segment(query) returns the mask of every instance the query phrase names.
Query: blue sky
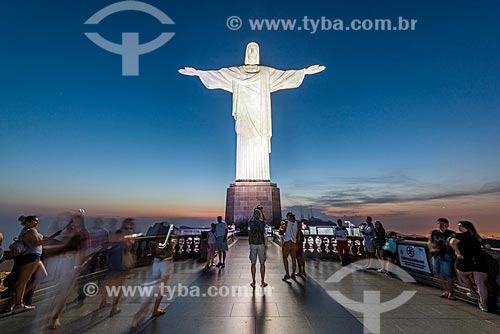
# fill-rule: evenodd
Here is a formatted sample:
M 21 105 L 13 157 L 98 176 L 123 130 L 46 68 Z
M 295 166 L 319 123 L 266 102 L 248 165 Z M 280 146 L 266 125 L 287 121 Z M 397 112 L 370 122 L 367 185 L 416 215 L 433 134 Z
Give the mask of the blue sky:
M 226 186 L 234 181 L 236 146 L 229 92 L 206 90 L 198 79 L 178 75 L 178 69 L 189 65 L 204 70 L 243 64 L 245 45 L 251 40 L 260 43 L 262 64 L 282 69 L 299 69 L 316 63 L 328 67 L 323 73 L 307 77 L 300 88 L 272 94 L 273 125 L 271 178 L 281 188 L 283 208 L 313 205 L 321 216 L 361 216 L 370 214 L 403 231 L 415 232 L 432 226 L 437 215 L 471 219 L 488 232 L 498 232 L 500 192 L 500 44 L 499 2 L 495 1 L 315 1 L 255 1 L 251 3 L 232 1 L 145 1 L 164 11 L 176 24 L 166 27 L 144 13 L 126 12 L 111 15 L 94 28 L 83 24 L 90 16 L 113 1 L 5 1 L 1 3 L 0 104 L 0 215 L 6 219 L 32 212 L 47 214 L 70 208 L 84 207 L 95 215 L 127 215 L 165 217 L 212 217 L 224 211 Z M 401 17 L 418 19 L 415 31 L 280 31 L 251 31 L 246 20 L 258 18 L 282 18 L 301 19 L 306 15 L 310 18 L 368 19 Z M 115 42 L 120 42 L 122 32 L 139 31 L 141 43 L 151 40 L 161 32 L 175 32 L 175 36 L 160 49 L 140 57 L 140 77 L 121 76 L 121 58 L 96 46 L 83 35 L 90 29 Z M 234 14 L 243 18 L 244 26 L 236 32 L 226 28 L 226 19 Z

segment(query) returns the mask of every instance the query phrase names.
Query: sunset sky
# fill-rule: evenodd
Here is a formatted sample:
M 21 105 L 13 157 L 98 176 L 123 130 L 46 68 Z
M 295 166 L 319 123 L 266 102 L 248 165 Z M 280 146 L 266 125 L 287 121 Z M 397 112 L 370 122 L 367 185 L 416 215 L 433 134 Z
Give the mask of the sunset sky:
M 498 1 L 284 1 L 145 1 L 166 13 L 176 25 L 163 25 L 147 14 L 130 11 L 113 14 L 94 27 L 84 26 L 84 22 L 100 9 L 117 1 L 31 1 L 2 1 L 0 15 L 0 230 L 11 230 L 17 215 L 35 213 L 48 217 L 59 211 L 84 207 L 89 215 L 171 218 L 193 217 L 203 221 L 224 213 L 226 188 L 235 179 L 236 139 L 229 92 L 206 89 L 198 79 L 180 75 L 176 70 L 188 66 L 206 70 L 243 64 L 246 43 L 253 41 L 260 43 L 260 63 L 280 69 L 300 69 L 317 63 L 326 66 L 326 71 L 306 78 L 300 88 L 272 94 L 273 130 L 270 178 L 281 188 L 283 210 L 313 207 L 315 215 L 327 219 L 346 216 L 359 223 L 367 214 L 404 233 L 423 233 L 434 227 L 435 219 L 443 215 L 455 223 L 459 218 L 474 221 L 482 234 L 500 233 L 500 27 Z M 414 31 L 251 31 L 248 19 L 302 19 L 305 15 L 310 18 L 353 19 L 419 19 Z M 141 44 L 150 41 L 163 32 L 175 32 L 175 36 L 158 50 L 139 57 L 140 75 L 136 77 L 121 76 L 121 57 L 101 49 L 83 34 L 90 31 L 99 32 L 103 37 L 120 44 L 122 32 L 139 32 Z M 233 31 L 226 26 L 227 18 L 234 15 L 242 18 L 243 28 Z

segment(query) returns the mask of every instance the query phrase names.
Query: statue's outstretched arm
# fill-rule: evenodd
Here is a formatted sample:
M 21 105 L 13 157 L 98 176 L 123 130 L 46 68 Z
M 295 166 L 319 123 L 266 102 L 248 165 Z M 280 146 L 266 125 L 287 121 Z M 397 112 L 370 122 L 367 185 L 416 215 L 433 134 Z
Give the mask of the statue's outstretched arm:
M 305 74 L 309 75 L 314 74 L 321 72 L 326 69 L 326 67 L 321 65 L 313 65 L 306 68 Z
M 181 74 L 189 76 L 199 76 L 199 73 L 200 71 L 194 68 L 190 67 L 186 67 L 182 69 L 177 70 L 181 73 Z

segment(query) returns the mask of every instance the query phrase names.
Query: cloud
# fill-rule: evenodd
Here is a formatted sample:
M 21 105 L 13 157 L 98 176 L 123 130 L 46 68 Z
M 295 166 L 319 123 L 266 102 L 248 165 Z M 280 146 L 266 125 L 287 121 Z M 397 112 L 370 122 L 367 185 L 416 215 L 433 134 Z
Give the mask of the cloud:
M 475 196 L 479 196 L 500 193 L 500 182 L 492 182 L 473 188 L 469 186 L 449 185 L 422 182 L 404 175 L 396 175 L 392 176 L 332 178 L 326 181 L 315 183 L 322 188 L 336 188 L 332 191 L 321 191 L 316 194 L 302 194 L 298 191 L 299 195 L 291 195 L 285 196 L 286 200 L 295 205 L 310 205 L 324 209 L 331 208 L 341 208 L 348 211 L 350 209 L 354 213 L 359 209 L 367 205 L 425 202 L 436 200 L 444 200 Z M 304 184 L 295 183 L 294 187 L 308 187 Z M 316 188 L 314 183 L 310 188 Z

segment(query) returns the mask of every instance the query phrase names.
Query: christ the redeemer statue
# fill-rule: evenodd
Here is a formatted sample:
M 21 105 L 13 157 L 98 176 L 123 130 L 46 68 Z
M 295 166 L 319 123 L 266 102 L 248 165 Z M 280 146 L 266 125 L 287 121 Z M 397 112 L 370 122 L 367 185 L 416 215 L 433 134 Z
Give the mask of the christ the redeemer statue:
M 237 148 L 236 181 L 270 181 L 269 155 L 271 151 L 270 141 L 272 136 L 271 109 L 271 93 L 279 90 L 299 87 L 307 74 L 315 74 L 324 70 L 324 66 L 314 65 L 305 69 L 295 70 L 280 70 L 260 65 L 259 47 L 257 43 L 252 42 L 247 45 L 244 65 L 205 71 L 187 67 L 178 71 L 182 74 L 192 76 L 198 76 L 207 89 L 223 89 L 233 94 L 233 107 L 232 114 L 235 120 L 235 129 L 237 136 Z

